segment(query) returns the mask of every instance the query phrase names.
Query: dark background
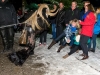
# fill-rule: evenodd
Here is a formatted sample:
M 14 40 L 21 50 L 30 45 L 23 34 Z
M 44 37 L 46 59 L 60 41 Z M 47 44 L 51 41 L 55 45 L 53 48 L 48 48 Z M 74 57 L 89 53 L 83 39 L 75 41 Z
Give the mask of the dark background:
M 22 0 L 10 0 L 11 4 L 12 2 L 16 9 L 17 9 L 22 6 Z M 99 7 L 100 5 L 100 0 L 90 0 L 91 4 L 93 4 L 94 7 Z M 33 3 L 31 2 L 38 3 L 43 3 L 43 0 L 26 0 L 28 4 Z M 82 0 L 84 1 L 86 0 Z
M 90 4 L 93 4 L 94 7 L 100 7 L 100 0 L 88 0 L 92 3 Z M 82 0 L 84 1 L 86 0 Z

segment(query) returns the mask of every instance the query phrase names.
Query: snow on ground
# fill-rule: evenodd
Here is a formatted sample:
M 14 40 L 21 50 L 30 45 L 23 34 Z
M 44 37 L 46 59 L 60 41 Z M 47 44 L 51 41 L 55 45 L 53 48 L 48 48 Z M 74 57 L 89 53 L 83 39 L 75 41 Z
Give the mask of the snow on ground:
M 49 51 L 47 48 L 49 44 L 50 44 L 52 40 L 49 38 L 53 37 L 49 34 L 48 33 L 47 42 L 46 46 L 38 46 L 39 44 L 39 37 L 36 41 L 36 43 L 35 54 L 31 56 L 31 60 L 29 61 L 28 59 L 24 65 L 31 67 L 31 69 L 36 70 L 40 70 L 44 72 L 43 74 L 41 73 L 40 75 L 100 75 L 100 50 L 98 49 L 97 48 L 95 53 L 89 52 L 89 59 L 85 60 L 77 60 L 82 58 L 82 57 L 78 55 L 82 53 L 82 51 L 78 52 L 80 53 L 75 53 L 67 58 L 65 59 L 62 58 L 62 56 L 64 56 L 68 51 L 69 53 L 69 48 L 68 46 L 63 49 L 62 50 L 60 53 L 57 53 L 57 49 L 59 48 L 59 45 L 57 44 L 53 46 Z M 29 63 L 27 62 L 31 62 L 31 66 Z

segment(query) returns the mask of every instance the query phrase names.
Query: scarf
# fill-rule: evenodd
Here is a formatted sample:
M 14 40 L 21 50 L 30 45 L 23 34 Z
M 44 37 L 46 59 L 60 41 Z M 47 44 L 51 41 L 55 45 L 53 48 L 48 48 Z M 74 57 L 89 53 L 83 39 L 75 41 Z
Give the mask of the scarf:
M 89 13 L 91 12 L 89 11 L 85 13 L 84 14 L 82 17 L 82 21 L 84 21 L 84 20 Z

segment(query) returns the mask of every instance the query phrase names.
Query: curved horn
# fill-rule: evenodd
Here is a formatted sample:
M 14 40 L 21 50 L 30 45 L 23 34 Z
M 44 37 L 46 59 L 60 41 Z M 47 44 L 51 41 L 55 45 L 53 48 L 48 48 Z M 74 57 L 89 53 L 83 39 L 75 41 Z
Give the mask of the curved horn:
M 54 13 L 50 13 L 49 11 L 48 15 L 53 16 L 55 16 L 57 14 L 58 10 Z
M 32 15 L 32 16 L 27 19 L 24 23 L 26 23 L 32 26 L 32 29 L 35 30 L 35 28 L 39 29 L 39 30 L 43 29 L 38 25 L 37 20 L 37 11 L 35 11 Z
M 54 9 L 50 10 L 50 12 L 55 12 L 57 10 L 57 6 L 55 5 Z

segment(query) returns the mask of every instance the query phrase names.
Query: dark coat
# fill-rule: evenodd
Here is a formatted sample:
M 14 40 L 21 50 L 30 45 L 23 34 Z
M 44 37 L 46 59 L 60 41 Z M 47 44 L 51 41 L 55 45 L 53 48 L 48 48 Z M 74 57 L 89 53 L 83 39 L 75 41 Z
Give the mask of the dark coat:
M 66 12 L 65 19 L 65 24 L 69 24 L 69 21 L 75 19 L 80 19 L 80 10 L 77 8 L 72 11 L 71 7 L 70 10 L 69 8 Z
M 8 3 L 9 2 L 4 3 L 0 2 L 0 26 L 5 26 L 11 24 L 16 24 L 17 22 L 17 15 L 15 10 L 12 4 Z
M 56 19 L 57 15 L 53 16 L 49 16 L 50 22 L 51 24 L 55 24 L 56 23 Z M 58 9 L 58 8 L 53 12 L 51 13 L 56 13 Z
M 65 15 L 65 11 L 66 12 L 64 8 L 62 10 L 58 11 L 56 19 L 56 26 L 64 26 Z

